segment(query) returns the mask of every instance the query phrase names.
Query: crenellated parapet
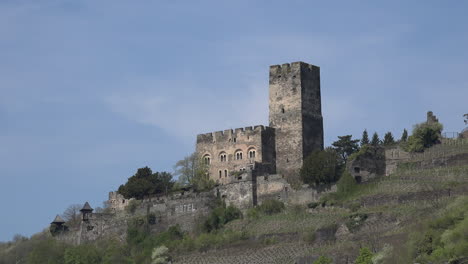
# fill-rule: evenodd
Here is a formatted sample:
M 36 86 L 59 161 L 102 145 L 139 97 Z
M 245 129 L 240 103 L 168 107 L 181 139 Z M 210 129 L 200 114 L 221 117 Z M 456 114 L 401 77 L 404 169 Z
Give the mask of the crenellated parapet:
M 235 143 L 239 140 L 245 139 L 248 140 L 252 136 L 260 135 L 263 131 L 271 131 L 272 128 L 261 125 L 251 126 L 226 130 L 207 133 L 197 135 L 197 144 L 202 143 L 220 143 L 224 142 L 229 143 Z

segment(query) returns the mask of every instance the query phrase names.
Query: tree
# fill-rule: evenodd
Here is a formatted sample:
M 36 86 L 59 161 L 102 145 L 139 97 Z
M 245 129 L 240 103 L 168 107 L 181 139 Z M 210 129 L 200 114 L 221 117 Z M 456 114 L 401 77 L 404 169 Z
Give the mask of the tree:
M 393 136 L 391 132 L 387 132 L 384 136 L 383 145 L 385 146 L 389 146 L 395 144 L 395 141 Z
M 153 173 L 149 167 L 146 167 L 138 169 L 136 174 L 130 177 L 127 182 L 119 187 L 118 192 L 123 195 L 127 199 L 134 198 L 138 199 L 142 199 L 146 196 L 154 194 L 166 194 L 172 187 L 174 183 L 172 180 L 172 174 L 165 172 L 159 172 Z
M 422 152 L 426 148 L 428 148 L 436 144 L 440 143 L 441 134 L 443 127 L 439 122 L 429 123 L 425 122 L 420 124 L 415 125 L 412 135 L 408 139 L 407 143 L 404 147 L 406 151 L 413 152 Z
M 66 208 L 62 215 L 63 219 L 66 221 L 68 226 L 71 227 L 75 226 L 79 224 L 81 219 L 81 214 L 80 210 L 81 210 L 83 205 L 77 204 L 72 204 Z
M 378 132 L 374 132 L 371 142 L 372 147 L 373 146 L 377 146 L 381 144 L 381 142 L 377 133 Z
M 345 136 L 338 136 L 339 140 L 336 141 L 332 143 L 332 147 L 333 146 L 335 150 L 341 158 L 344 164 L 345 163 L 346 163 L 348 156 L 352 154 L 357 151 L 358 151 L 359 147 L 358 144 L 359 140 L 352 140 L 352 135 L 347 135 Z
M 370 143 L 367 130 L 364 130 L 362 136 L 360 143 L 361 147 L 365 145 L 368 145 Z
M 401 137 L 401 142 L 406 142 L 408 138 L 408 132 L 405 128 L 404 130 Z
M 465 117 L 464 123 L 467 124 L 468 124 L 468 113 L 466 114 L 464 114 L 464 119 Z
M 209 178 L 208 171 L 208 166 L 197 153 L 194 153 L 177 162 L 174 167 L 174 174 L 178 177 L 178 181 L 184 185 L 188 185 L 192 187 L 197 190 L 204 190 L 211 189 L 214 185 L 214 181 Z
M 324 184 L 334 182 L 338 179 L 340 174 L 341 168 L 339 160 L 340 158 L 334 149 L 328 148 L 323 151 L 316 151 L 312 153 L 304 160 L 303 165 L 300 171 L 300 175 L 303 182 L 309 184 L 310 186 L 315 185 Z
M 367 248 L 365 247 L 360 249 L 360 253 L 358 257 L 355 261 L 355 264 L 372 264 L 372 259 L 373 255 L 371 251 Z

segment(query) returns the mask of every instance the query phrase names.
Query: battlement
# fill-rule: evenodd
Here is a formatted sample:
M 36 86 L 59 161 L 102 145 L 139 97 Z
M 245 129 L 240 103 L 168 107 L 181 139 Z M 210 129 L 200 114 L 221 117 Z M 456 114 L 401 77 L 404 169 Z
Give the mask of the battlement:
M 234 139 L 241 138 L 248 136 L 257 135 L 264 131 L 271 130 L 271 127 L 260 125 L 255 126 L 251 126 L 239 128 L 223 130 L 224 131 L 219 131 L 207 133 L 197 135 L 197 143 L 206 142 L 204 143 L 209 143 L 209 142 L 213 143 L 222 141 L 235 142 Z
M 292 73 L 298 73 L 302 70 L 300 69 L 311 71 L 319 71 L 320 68 L 317 66 L 309 64 L 302 62 L 298 61 L 300 62 L 287 63 L 280 65 L 274 65 L 270 66 L 270 77 L 274 77 L 279 78 L 287 76 Z M 295 77 L 294 74 L 293 77 Z

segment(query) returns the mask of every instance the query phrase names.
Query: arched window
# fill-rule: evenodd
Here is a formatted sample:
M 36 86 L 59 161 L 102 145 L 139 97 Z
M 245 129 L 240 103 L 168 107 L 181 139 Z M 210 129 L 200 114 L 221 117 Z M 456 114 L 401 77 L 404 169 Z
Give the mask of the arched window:
M 222 172 L 223 171 L 219 170 L 219 178 L 223 177 L 222 176 Z
M 235 154 L 236 160 L 242 160 L 242 155 L 243 157 L 242 152 L 243 151 L 237 151 Z
M 220 160 L 220 162 L 226 162 L 227 160 L 227 156 L 225 152 L 221 152 L 219 156 Z
M 256 150 L 254 148 L 250 148 L 252 149 L 249 149 L 248 154 L 249 159 L 255 159 L 256 155 Z
M 226 170 L 224 170 L 225 176 L 226 178 L 228 175 L 228 171 Z
M 211 163 L 211 159 L 209 154 L 207 154 L 203 156 L 204 163 L 207 165 L 210 165 Z

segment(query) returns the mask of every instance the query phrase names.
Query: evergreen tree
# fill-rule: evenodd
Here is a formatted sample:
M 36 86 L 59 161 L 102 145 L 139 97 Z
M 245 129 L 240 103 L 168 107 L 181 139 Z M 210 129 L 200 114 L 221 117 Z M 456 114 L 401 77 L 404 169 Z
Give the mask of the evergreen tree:
M 384 136 L 383 145 L 388 146 L 393 145 L 395 142 L 394 138 L 391 132 L 387 132 Z
M 370 142 L 369 139 L 367 130 L 364 130 L 362 136 L 360 143 L 361 147 L 365 145 L 369 145 Z
M 355 140 L 352 139 L 352 135 L 348 135 L 344 136 L 338 136 L 339 140 L 336 141 L 332 143 L 332 145 L 337 153 L 339 154 L 344 164 L 345 162 L 346 164 L 347 158 L 348 156 L 359 150 L 359 144 L 358 146 L 359 139 Z
M 381 142 L 377 133 L 378 132 L 374 132 L 372 139 L 370 144 L 373 146 L 377 146 L 381 144 Z
M 401 137 L 401 141 L 404 142 L 406 142 L 408 138 L 408 132 L 405 128 Z
M 142 199 L 146 196 L 154 194 L 166 194 L 171 189 L 174 184 L 171 174 L 166 172 L 159 172 L 153 173 L 149 167 L 145 167 L 138 169 L 136 174 L 130 177 L 126 183 L 122 185 L 118 188 L 118 193 L 122 194 L 126 199 L 133 198 Z

